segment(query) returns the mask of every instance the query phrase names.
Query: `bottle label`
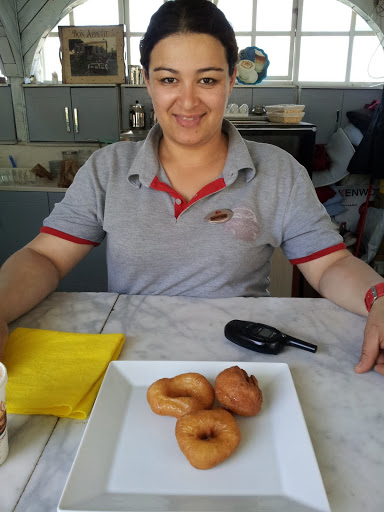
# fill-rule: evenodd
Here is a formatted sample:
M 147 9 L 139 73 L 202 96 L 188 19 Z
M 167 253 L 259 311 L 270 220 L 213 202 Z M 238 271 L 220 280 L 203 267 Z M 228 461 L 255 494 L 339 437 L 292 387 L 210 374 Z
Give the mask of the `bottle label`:
M 5 401 L 0 400 L 0 466 L 4 462 L 7 457 L 8 453 L 8 439 L 7 422 L 6 405 Z

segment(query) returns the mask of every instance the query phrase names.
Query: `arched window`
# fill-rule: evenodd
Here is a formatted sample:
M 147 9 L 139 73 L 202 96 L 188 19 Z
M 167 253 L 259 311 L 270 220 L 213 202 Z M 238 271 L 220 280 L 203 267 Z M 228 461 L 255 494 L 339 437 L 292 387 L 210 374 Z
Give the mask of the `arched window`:
M 267 80 L 282 80 L 297 84 L 305 82 L 349 84 L 384 81 L 384 53 L 378 37 L 365 20 L 350 7 L 336 0 L 242 0 L 240 9 L 233 9 L 233 2 L 229 0 L 218 0 L 214 2 L 221 8 L 231 22 L 235 30 L 239 48 L 256 45 L 261 48 L 269 55 L 270 63 Z
M 234 9 L 232 0 L 212 0 L 225 14 L 235 30 L 239 49 L 249 46 L 258 46 L 268 54 L 270 61 L 267 79 L 262 83 L 271 82 L 298 84 L 314 83 L 319 85 L 335 84 L 345 85 L 383 82 L 384 75 L 384 54 L 379 37 L 362 17 L 349 6 L 336 0 L 245 0 L 241 0 L 241 9 Z M 146 29 L 151 15 L 165 0 L 90 0 L 74 9 L 58 25 L 107 25 L 124 24 L 126 28 L 126 64 L 139 64 L 139 42 Z M 50 81 L 52 72 L 56 71 L 61 81 L 61 67 L 59 59 L 59 44 L 58 29 L 56 26 L 45 42 L 40 55 L 44 81 Z

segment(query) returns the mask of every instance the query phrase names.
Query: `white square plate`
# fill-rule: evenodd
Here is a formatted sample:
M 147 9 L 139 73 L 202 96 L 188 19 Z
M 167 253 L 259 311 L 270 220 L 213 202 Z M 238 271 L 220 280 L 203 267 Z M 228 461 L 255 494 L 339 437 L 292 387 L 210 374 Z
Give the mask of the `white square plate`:
M 281 363 L 252 363 L 188 361 L 121 361 L 110 364 L 86 428 L 58 507 L 59 512 L 90 511 L 96 512 L 147 511 L 247 511 L 251 510 L 295 512 L 330 512 L 329 506 L 319 470 L 288 365 Z M 237 417 L 242 435 L 242 441 L 234 454 L 221 464 L 209 470 L 198 470 L 192 467 L 179 449 L 175 436 L 176 418 L 154 415 L 146 400 L 146 390 L 157 379 L 189 372 L 200 372 L 213 384 L 218 373 L 234 364 L 257 377 L 264 398 L 261 412 L 255 417 Z

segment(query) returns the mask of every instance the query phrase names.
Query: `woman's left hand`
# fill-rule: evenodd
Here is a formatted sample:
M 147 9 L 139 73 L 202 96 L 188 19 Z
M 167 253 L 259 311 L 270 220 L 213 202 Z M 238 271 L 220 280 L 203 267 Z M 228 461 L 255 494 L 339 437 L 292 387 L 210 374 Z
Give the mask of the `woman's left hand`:
M 355 367 L 355 371 L 358 373 L 364 373 L 372 369 L 383 375 L 384 375 L 384 297 L 378 299 L 373 305 L 368 316 L 366 327 L 364 333 L 364 337 L 361 355 L 359 363 Z

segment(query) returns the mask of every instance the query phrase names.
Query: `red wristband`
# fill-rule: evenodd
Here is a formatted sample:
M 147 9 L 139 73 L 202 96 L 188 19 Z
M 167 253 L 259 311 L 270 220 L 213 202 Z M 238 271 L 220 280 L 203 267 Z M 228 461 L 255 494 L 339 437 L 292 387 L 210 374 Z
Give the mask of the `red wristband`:
M 380 297 L 384 296 L 384 283 L 380 283 L 376 285 L 371 287 L 367 292 L 365 298 L 365 304 L 368 311 L 369 313 L 375 301 Z

